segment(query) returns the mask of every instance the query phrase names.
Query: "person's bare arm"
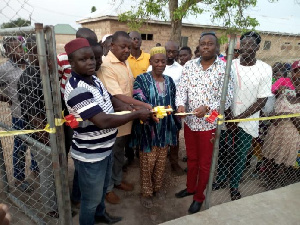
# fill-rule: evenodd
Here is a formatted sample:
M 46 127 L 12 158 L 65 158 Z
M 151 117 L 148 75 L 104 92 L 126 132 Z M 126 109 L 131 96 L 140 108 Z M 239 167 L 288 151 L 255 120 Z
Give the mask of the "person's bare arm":
M 246 118 L 261 110 L 265 105 L 267 101 L 267 98 L 258 98 L 256 102 L 253 104 L 246 110 L 241 114 L 231 119 L 239 119 Z
M 149 110 L 144 108 L 141 109 L 124 115 L 115 115 L 107 114 L 103 112 L 97 114 L 88 120 L 92 122 L 101 129 L 116 128 L 127 123 L 128 122 L 135 119 L 139 119 L 143 121 L 146 121 L 152 114 L 153 113 Z
M 140 106 L 146 108 L 150 110 L 152 109 L 152 106 L 149 104 L 142 102 L 131 97 L 125 96 L 127 95 L 118 94 L 113 96 L 115 97 L 123 102 L 127 103 L 128 104 L 132 104 L 136 106 Z
M 130 104 L 125 103 L 117 98 L 113 96 L 112 96 L 111 100 L 114 110 L 114 111 L 118 112 L 123 111 L 131 111 L 133 110 L 133 106 Z

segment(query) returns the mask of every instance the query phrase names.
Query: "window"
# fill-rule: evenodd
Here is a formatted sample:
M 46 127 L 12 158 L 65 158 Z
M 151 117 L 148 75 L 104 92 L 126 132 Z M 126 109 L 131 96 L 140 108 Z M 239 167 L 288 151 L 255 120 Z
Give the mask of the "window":
M 153 34 L 141 34 L 142 41 L 143 40 L 153 40 Z
M 182 36 L 180 39 L 180 47 L 184 47 L 188 46 L 188 37 Z
M 265 41 L 264 44 L 263 50 L 270 50 L 271 46 L 271 41 Z
M 292 46 L 290 42 L 284 42 L 281 47 L 281 50 L 291 50 L 292 48 Z

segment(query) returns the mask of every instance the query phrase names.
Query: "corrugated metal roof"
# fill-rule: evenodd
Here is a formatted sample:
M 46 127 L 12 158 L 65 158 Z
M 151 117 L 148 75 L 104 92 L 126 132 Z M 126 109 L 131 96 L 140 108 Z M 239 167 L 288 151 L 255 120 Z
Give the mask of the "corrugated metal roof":
M 68 24 L 58 24 L 54 26 L 54 30 L 56 34 L 66 34 L 75 35 L 77 31 L 77 30 L 70 25 Z

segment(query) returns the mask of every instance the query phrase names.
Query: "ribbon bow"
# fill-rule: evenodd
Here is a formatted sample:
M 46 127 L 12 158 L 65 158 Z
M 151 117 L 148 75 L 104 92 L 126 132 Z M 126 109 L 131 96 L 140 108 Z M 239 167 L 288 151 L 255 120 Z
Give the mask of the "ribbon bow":
M 165 116 L 170 115 L 173 110 L 169 104 L 168 108 L 165 108 L 165 106 L 157 106 L 153 108 L 152 112 L 155 113 L 157 118 L 159 119 L 163 119 Z

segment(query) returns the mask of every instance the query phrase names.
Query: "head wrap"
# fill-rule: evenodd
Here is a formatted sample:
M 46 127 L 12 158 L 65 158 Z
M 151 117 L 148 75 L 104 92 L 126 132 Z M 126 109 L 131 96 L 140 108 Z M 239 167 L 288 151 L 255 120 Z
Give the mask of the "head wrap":
M 78 50 L 85 47 L 90 47 L 90 45 L 87 39 L 83 38 L 77 38 L 67 43 L 64 48 L 65 48 L 65 50 L 67 54 L 68 55 L 76 51 L 77 50 Z
M 164 47 L 153 47 L 150 51 L 150 55 L 151 57 L 155 55 L 156 54 L 161 54 L 159 53 L 163 54 L 166 54 L 166 51 Z

